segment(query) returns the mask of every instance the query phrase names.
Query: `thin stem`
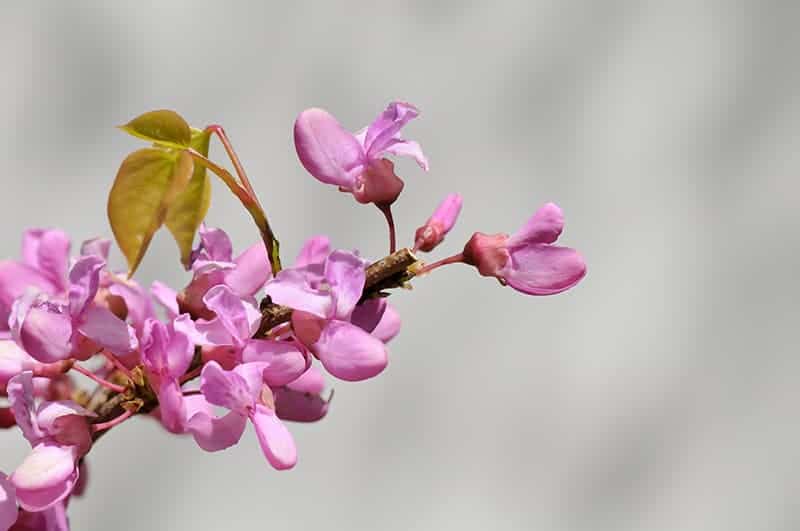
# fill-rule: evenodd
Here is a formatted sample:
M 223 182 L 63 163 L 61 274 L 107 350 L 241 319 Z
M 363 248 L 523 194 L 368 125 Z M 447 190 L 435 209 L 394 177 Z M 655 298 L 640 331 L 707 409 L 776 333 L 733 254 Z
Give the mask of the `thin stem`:
M 201 373 L 203 366 L 201 365 L 183 375 L 180 380 L 180 383 L 183 384 L 199 376 Z
M 92 432 L 99 432 L 113 427 L 123 422 L 129 418 L 134 414 L 133 410 L 127 410 L 115 418 L 108 421 L 92 425 Z
M 202 393 L 203 392 L 199 389 L 194 389 L 196 390 L 191 390 L 183 391 L 182 395 L 185 397 L 188 396 L 198 395 Z
M 279 254 L 279 243 L 274 235 L 264 212 L 254 196 L 246 189 L 236 181 L 232 174 L 193 149 L 187 147 L 186 152 L 196 161 L 200 163 L 217 175 L 228 187 L 240 201 L 250 214 L 259 230 L 267 252 L 273 275 L 277 274 L 282 269 Z
M 258 203 L 258 199 L 255 193 L 243 167 L 226 133 L 221 125 L 213 124 L 206 127 L 206 131 L 212 132 L 216 134 L 222 143 L 224 148 L 227 153 L 242 184 L 247 192 L 251 195 L 254 200 Z
M 417 276 L 422 276 L 420 275 L 426 274 L 433 270 L 445 265 L 464 262 L 464 257 L 463 253 L 457 253 L 457 254 L 432 263 L 423 267 L 417 272 Z
M 389 254 L 396 252 L 396 231 L 392 213 L 391 210 L 391 205 L 387 204 L 383 204 L 381 205 L 376 205 L 379 209 L 384 215 L 386 219 L 388 225 L 389 231 Z
M 126 389 L 124 386 L 118 385 L 108 381 L 98 376 L 92 372 L 85 368 L 76 364 L 72 366 L 72 369 L 96 382 L 102 386 L 112 391 L 118 393 L 123 393 Z
M 111 352 L 103 348 L 102 354 L 107 360 L 113 364 L 115 368 L 124 374 L 130 379 L 133 377 L 129 369 Z

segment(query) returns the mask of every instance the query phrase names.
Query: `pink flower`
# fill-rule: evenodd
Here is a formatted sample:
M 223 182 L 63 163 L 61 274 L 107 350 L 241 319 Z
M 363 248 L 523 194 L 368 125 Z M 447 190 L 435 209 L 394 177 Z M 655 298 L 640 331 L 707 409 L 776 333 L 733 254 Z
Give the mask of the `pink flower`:
M 215 315 L 214 319 L 192 321 L 187 314 L 179 316 L 174 322 L 175 331 L 184 333 L 193 343 L 216 348 L 211 354 L 222 355 L 228 367 L 244 362 L 258 362 L 262 364 L 264 382 L 271 386 L 280 386 L 292 381 L 305 372 L 309 364 L 308 356 L 296 343 L 289 341 L 277 341 L 265 339 L 252 339 L 260 324 L 261 314 L 252 304 L 237 297 L 227 285 L 219 285 L 210 289 L 203 298 L 204 303 Z
M 202 298 L 211 287 L 222 284 L 226 285 L 240 298 L 255 302 L 254 296 L 264 285 L 271 276 L 271 270 L 263 242 L 255 243 L 234 259 L 232 245 L 226 233 L 220 229 L 209 228 L 204 224 L 199 228 L 200 243 L 191 255 L 191 268 L 194 275 L 192 280 L 179 297 L 185 310 L 197 316 L 210 317 L 202 302 Z M 169 296 L 159 283 L 157 295 Z
M 194 356 L 194 346 L 184 332 L 175 329 L 171 323 L 166 325 L 154 319 L 148 319 L 145 323 L 140 343 L 141 359 L 146 370 L 151 387 L 155 390 L 159 402 L 160 420 L 166 429 L 174 433 L 185 433 L 186 410 L 182 398 L 180 379 L 188 369 Z
M 353 253 L 337 250 L 329 255 L 321 268 L 316 264 L 282 270 L 264 289 L 274 302 L 293 308 L 292 324 L 295 335 L 322 363 L 331 374 L 344 380 L 355 381 L 369 378 L 381 373 L 388 363 L 388 354 L 382 341 L 350 322 L 354 310 L 361 296 L 365 281 L 365 261 Z
M 455 223 L 461 210 L 463 201 L 461 196 L 456 193 L 448 195 L 443 199 L 427 222 L 423 226 L 418 228 L 415 234 L 415 250 L 420 250 L 426 252 L 430 252 L 443 241 L 446 234 L 451 230 Z
M 18 503 L 27 511 L 41 511 L 49 508 L 69 496 L 78 478 L 77 460 L 88 452 L 91 445 L 91 435 L 86 417 L 95 415 L 70 401 L 44 402 L 37 409 L 34 402 L 32 373 L 27 371 L 12 379 L 8 385 L 9 400 L 18 425 L 34 449 L 9 478 L 15 489 Z
M 520 230 L 510 237 L 504 234 L 487 235 L 482 233 L 475 233 L 466 245 L 463 252 L 464 262 L 476 266 L 481 275 L 496 277 L 518 291 L 533 295 L 550 295 L 562 292 L 574 286 L 586 275 L 586 264 L 578 252 L 571 248 L 552 245 L 558 238 L 563 228 L 563 215 L 559 207 L 550 202 L 539 209 Z
M 8 330 L 8 320 L 14 300 L 23 295 L 28 288 L 34 288 L 46 294 L 53 295 L 65 292 L 68 288 L 66 275 L 69 258 L 70 241 L 67 235 L 60 230 L 30 229 L 24 233 L 22 247 L 22 261 L 10 260 L 0 262 L 0 330 Z
M 218 451 L 237 443 L 242 436 L 247 420 L 253 424 L 262 450 L 268 461 L 274 468 L 281 470 L 293 467 L 297 459 L 297 453 L 293 438 L 276 414 L 274 398 L 269 386 L 265 385 L 262 377 L 263 367 L 261 363 L 247 363 L 239 365 L 230 371 L 226 371 L 214 360 L 204 366 L 201 376 L 201 390 L 204 397 L 187 397 L 193 399 L 194 412 L 188 422 L 189 428 L 199 446 L 208 451 Z M 231 410 L 225 416 L 218 418 L 212 415 L 208 407 L 196 398 L 204 398 L 208 404 L 219 406 Z
M 418 110 L 411 104 L 400 102 L 392 102 L 381 115 L 376 118 L 370 126 L 355 134 L 346 131 L 333 116 L 324 110 L 316 108 L 307 109 L 298 116 L 294 128 L 295 147 L 300 161 L 309 173 L 321 182 L 338 186 L 341 190 L 352 193 L 358 202 L 385 205 L 393 203 L 402 191 L 403 181 L 394 174 L 393 164 L 381 156 L 386 153 L 413 157 L 426 172 L 429 164 L 418 143 L 405 140 L 400 136 L 400 130 L 412 119 L 418 116 Z
M 125 354 L 135 349 L 137 345 L 135 334 L 131 328 L 106 308 L 93 304 L 99 285 L 100 273 L 106 262 L 97 256 L 84 256 L 75 263 L 69 274 L 69 291 L 67 301 L 62 297 L 53 297 L 43 293 L 28 292 L 15 302 L 9 320 L 14 338 L 25 351 L 38 361 L 50 363 L 73 357 L 84 359 L 93 354 L 100 348 L 107 348 L 116 354 Z

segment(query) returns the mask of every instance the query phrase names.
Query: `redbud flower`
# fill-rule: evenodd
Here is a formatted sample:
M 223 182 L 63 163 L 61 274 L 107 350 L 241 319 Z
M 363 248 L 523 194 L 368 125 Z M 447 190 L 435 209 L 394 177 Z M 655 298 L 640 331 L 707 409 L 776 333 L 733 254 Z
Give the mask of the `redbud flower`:
M 28 288 L 34 288 L 46 294 L 53 295 L 66 292 L 68 288 L 66 271 L 68 266 L 70 242 L 68 236 L 60 230 L 30 229 L 23 234 L 22 253 L 23 259 L 19 261 L 12 260 L 0 261 L 0 330 L 8 330 L 8 320 L 14 300 L 23 295 Z
M 321 271 L 313 266 L 285 269 L 266 285 L 265 291 L 274 302 L 293 308 L 292 323 L 295 335 L 321 362 L 332 375 L 345 380 L 356 381 L 373 377 L 382 372 L 388 362 L 388 354 L 382 341 L 350 322 L 351 316 L 361 296 L 365 281 L 365 261 L 353 253 L 337 250 L 328 256 Z
M 429 164 L 418 143 L 404 140 L 399 133 L 408 121 L 418 116 L 418 110 L 408 103 L 392 102 L 382 114 L 376 118 L 370 126 L 355 134 L 346 131 L 333 116 L 324 110 L 316 108 L 307 109 L 300 114 L 295 122 L 294 133 L 295 146 L 299 159 L 309 173 L 323 183 L 336 185 L 343 191 L 351 192 L 358 202 L 385 205 L 393 203 L 402 191 L 403 181 L 394 174 L 392 162 L 380 157 L 385 153 L 413 157 L 426 172 Z
M 482 233 L 475 233 L 466 245 L 463 252 L 464 262 L 476 266 L 481 275 L 496 277 L 518 291 L 533 295 L 550 295 L 562 292 L 576 285 L 586 274 L 586 265 L 580 254 L 572 248 L 551 245 L 559 236 L 563 228 L 563 215 L 561 209 L 553 203 L 548 203 L 539 209 L 520 230 L 510 237 L 504 234 L 487 235 Z
M 79 476 L 77 460 L 88 452 L 91 445 L 91 437 L 86 417 L 95 415 L 70 401 L 46 402 L 36 409 L 34 401 L 32 372 L 26 371 L 12 379 L 8 385 L 9 400 L 18 425 L 34 449 L 9 478 L 14 486 L 18 503 L 27 511 L 39 511 L 49 508 L 69 496 Z
M 263 377 L 265 382 L 273 387 L 283 385 L 297 378 L 308 368 L 309 360 L 305 352 L 294 342 L 259 339 L 252 339 L 260 324 L 261 314 L 254 306 L 238 297 L 225 285 L 219 285 L 210 289 L 203 298 L 204 304 L 217 316 L 211 320 L 191 321 L 187 313 L 180 316 L 173 322 L 175 330 L 186 334 L 195 344 L 222 348 L 227 351 L 226 359 L 230 362 L 229 366 L 244 362 L 259 362 L 263 364 Z
M 438 206 L 432 215 L 424 225 L 418 228 L 415 234 L 415 250 L 420 250 L 426 252 L 430 252 L 443 241 L 446 234 L 451 230 L 455 223 L 461 210 L 463 201 L 460 194 L 454 193 L 445 197 Z
M 210 361 L 204 366 L 201 376 L 201 390 L 204 398 L 210 404 L 223 407 L 231 411 L 223 417 L 217 418 L 201 408 L 189 418 L 189 428 L 199 446 L 208 451 L 217 451 L 235 444 L 241 438 L 248 418 L 253 425 L 262 450 L 267 459 L 274 468 L 281 470 L 293 467 L 297 459 L 296 448 L 292 436 L 276 414 L 273 394 L 269 387 L 265 385 L 262 377 L 263 367 L 261 363 L 246 363 L 236 366 L 233 370 L 225 371 L 216 361 Z
M 134 350 L 137 345 L 135 334 L 131 328 L 106 308 L 94 304 L 94 298 L 98 291 L 100 272 L 106 263 L 98 256 L 86 256 L 79 259 L 70 271 L 68 300 L 51 297 L 43 293 L 28 292 L 15 302 L 9 320 L 14 338 L 25 351 L 39 361 L 49 363 L 73 357 L 83 359 L 95 353 L 101 346 L 116 353 L 124 354 Z
M 148 379 L 158 398 L 160 410 L 160 420 L 167 430 L 176 433 L 184 433 L 186 411 L 182 399 L 180 379 L 187 371 L 194 355 L 194 347 L 187 335 L 180 330 L 175 330 L 172 323 L 165 324 L 153 319 L 148 319 L 144 326 L 140 344 L 140 349 L 142 362 L 147 371 Z
M 271 276 L 271 270 L 263 242 L 256 243 L 234 258 L 231 241 L 222 229 L 207 228 L 204 223 L 199 229 L 200 243 L 191 256 L 191 268 L 194 275 L 192 280 L 179 297 L 184 308 L 192 314 L 207 317 L 208 313 L 202 302 L 202 298 L 211 287 L 222 284 L 226 285 L 238 296 L 251 302 L 255 302 L 254 296 Z

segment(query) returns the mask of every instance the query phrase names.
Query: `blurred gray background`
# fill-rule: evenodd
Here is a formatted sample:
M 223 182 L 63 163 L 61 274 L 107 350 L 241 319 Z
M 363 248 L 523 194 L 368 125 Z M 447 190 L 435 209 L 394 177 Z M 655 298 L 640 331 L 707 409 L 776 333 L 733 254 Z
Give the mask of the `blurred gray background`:
M 800 151 L 800 3 L 779 1 L 705 2 L 545 1 L 489 2 L 193 2 L 5 2 L 0 9 L 0 161 L 3 177 L 0 241 L 3 256 L 17 257 L 21 232 L 28 226 L 63 226 L 75 240 L 110 234 L 105 215 L 105 198 L 122 157 L 142 144 L 113 128 L 143 111 L 172 107 L 197 126 L 220 122 L 230 133 L 290 258 L 309 234 L 328 233 L 337 245 L 378 257 L 387 243 L 381 215 L 307 176 L 296 159 L 291 137 L 292 120 L 306 106 L 326 107 L 353 131 L 367 124 L 392 98 L 414 102 L 423 114 L 406 129 L 407 137 L 420 141 L 432 162 L 429 175 L 404 159 L 397 170 L 407 183 L 396 213 L 403 244 L 446 192 L 460 191 L 466 200 L 462 218 L 437 257 L 456 251 L 473 231 L 513 231 L 543 202 L 556 201 L 567 214 L 562 243 L 581 249 L 590 265 L 587 279 L 567 294 L 546 298 L 525 297 L 458 265 L 416 282 L 414 291 L 392 297 L 404 315 L 404 330 L 391 346 L 391 367 L 380 377 L 362 384 L 337 383 L 333 410 L 321 424 L 292 426 L 301 457 L 295 470 L 277 474 L 260 454 L 252 431 L 232 450 L 213 455 L 143 419 L 123 425 L 92 451 L 89 494 L 71 505 L 73 530 L 283 529 L 371 530 L 800 530 L 800 384 L 797 329 L 800 258 L 798 247 Z M 208 223 L 225 227 L 240 250 L 257 236 L 246 214 L 217 182 Z M 137 276 L 147 283 L 158 277 L 179 288 L 187 281 L 166 232 L 158 235 Z M 3 436 L 1 470 L 12 471 L 28 449 L 21 436 Z

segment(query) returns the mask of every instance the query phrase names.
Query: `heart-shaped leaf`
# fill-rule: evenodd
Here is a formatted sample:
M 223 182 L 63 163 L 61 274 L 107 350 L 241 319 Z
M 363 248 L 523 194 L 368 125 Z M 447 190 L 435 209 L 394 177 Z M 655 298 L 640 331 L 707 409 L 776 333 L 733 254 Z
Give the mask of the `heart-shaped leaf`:
M 155 110 L 143 114 L 135 118 L 126 124 L 120 127 L 120 129 L 136 137 L 163 145 L 178 148 L 189 147 L 192 136 L 190 125 L 176 112 L 169 110 Z
M 166 213 L 165 224 L 177 243 L 181 254 L 181 260 L 185 267 L 189 267 L 192 248 L 194 237 L 209 208 L 211 196 L 211 184 L 205 166 L 196 163 L 191 178 L 187 186 L 177 197 Z M 194 129 L 192 133 L 191 147 L 204 156 L 208 156 L 210 133 Z
M 190 155 L 184 151 L 177 152 L 154 148 L 145 148 L 132 153 L 125 159 L 120 167 L 109 195 L 108 204 L 108 217 L 117 243 L 126 258 L 129 268 L 129 276 L 133 274 L 141 261 L 154 234 L 164 222 L 169 208 L 186 187 L 193 173 L 193 163 Z

